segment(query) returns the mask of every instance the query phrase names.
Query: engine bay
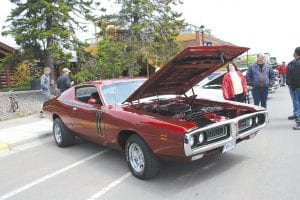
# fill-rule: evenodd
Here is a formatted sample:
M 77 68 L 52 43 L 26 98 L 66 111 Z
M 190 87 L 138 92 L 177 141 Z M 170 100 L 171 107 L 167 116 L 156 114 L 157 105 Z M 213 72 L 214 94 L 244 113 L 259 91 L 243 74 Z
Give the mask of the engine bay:
M 245 109 L 245 108 L 230 104 L 224 105 L 224 103 L 216 102 L 207 100 L 183 98 L 177 98 L 173 99 L 155 100 L 149 103 L 145 103 L 139 104 L 138 108 L 146 112 L 160 115 L 170 117 L 174 119 L 189 121 L 194 122 L 200 127 L 217 122 L 226 120 L 231 119 L 245 113 L 251 113 L 250 109 Z

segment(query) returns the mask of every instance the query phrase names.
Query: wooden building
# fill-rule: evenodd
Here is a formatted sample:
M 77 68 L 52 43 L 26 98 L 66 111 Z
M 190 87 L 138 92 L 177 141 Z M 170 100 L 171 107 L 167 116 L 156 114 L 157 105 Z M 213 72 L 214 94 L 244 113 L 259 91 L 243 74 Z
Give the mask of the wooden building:
M 11 87 L 14 83 L 14 81 L 12 79 L 13 73 L 14 75 L 15 70 L 14 66 L 5 66 L 3 70 L 0 73 L 0 88 L 7 87 Z M 2 42 L 0 42 L 0 59 L 4 58 L 6 55 L 11 54 L 17 53 L 17 50 Z

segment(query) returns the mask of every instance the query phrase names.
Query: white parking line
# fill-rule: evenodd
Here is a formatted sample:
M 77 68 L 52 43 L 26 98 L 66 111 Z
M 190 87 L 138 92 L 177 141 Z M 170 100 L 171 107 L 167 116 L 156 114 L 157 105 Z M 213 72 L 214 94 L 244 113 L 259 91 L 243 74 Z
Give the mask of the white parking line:
M 32 187 L 58 175 L 79 165 L 88 161 L 92 159 L 109 151 L 109 149 L 107 149 L 100 152 L 94 154 L 88 157 L 74 163 L 61 169 L 49 174 L 27 184 L 10 192 L 7 193 L 0 197 L 0 200 L 4 200 L 9 198 Z
M 118 179 L 108 185 L 104 188 L 102 189 L 98 192 L 93 195 L 89 198 L 87 199 L 90 200 L 95 200 L 103 195 L 119 184 L 124 181 L 124 180 L 132 175 L 131 172 L 128 172 L 122 176 Z

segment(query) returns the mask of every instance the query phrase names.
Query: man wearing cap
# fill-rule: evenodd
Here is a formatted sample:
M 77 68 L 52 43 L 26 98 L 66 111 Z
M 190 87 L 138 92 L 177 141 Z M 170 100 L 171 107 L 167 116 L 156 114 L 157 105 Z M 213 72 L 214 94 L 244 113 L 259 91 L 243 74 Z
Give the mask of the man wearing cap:
M 73 82 L 70 81 L 69 74 L 71 71 L 67 68 L 63 68 L 62 71 L 62 75 L 58 78 L 57 83 L 57 87 L 60 91 L 61 93 L 68 89 L 69 88 L 73 85 Z

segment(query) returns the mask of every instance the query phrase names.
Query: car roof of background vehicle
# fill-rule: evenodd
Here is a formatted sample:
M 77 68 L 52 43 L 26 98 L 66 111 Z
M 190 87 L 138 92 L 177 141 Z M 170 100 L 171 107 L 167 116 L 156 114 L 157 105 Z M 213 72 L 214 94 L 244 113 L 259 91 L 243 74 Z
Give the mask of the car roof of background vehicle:
M 110 79 L 106 79 L 93 81 L 89 81 L 82 83 L 76 86 L 85 85 L 91 85 L 89 84 L 96 85 L 107 85 L 123 82 L 127 82 L 139 80 L 146 80 L 146 77 L 136 77 L 132 78 L 126 77 L 118 77 L 120 78 Z
M 210 84 L 217 79 L 219 79 L 221 77 L 222 80 L 227 71 L 216 71 L 214 72 L 204 79 L 200 81 L 197 85 L 197 86 L 202 87 L 203 87 Z
M 125 102 L 129 102 L 143 98 L 158 95 L 168 94 L 181 95 L 183 94 L 193 87 L 194 85 L 202 80 L 222 66 L 248 50 L 250 48 L 242 47 L 225 45 L 223 46 L 208 46 L 190 47 L 184 50 L 178 54 L 172 59 L 168 63 L 152 76 L 133 93 Z

